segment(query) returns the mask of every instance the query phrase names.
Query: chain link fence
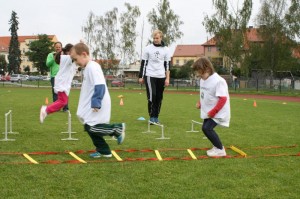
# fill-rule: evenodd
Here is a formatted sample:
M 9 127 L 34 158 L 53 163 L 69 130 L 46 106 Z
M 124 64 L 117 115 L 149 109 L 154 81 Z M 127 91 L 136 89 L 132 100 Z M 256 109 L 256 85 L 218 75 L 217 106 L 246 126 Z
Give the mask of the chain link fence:
M 278 78 L 268 77 L 259 77 L 247 78 L 243 77 L 237 78 L 233 78 L 229 75 L 221 75 L 226 81 L 230 90 L 239 91 L 261 91 L 286 92 L 300 92 L 300 77 L 295 77 L 291 78 L 285 77 Z M 107 86 L 111 89 L 145 89 L 145 85 L 138 84 L 138 79 L 132 79 L 124 78 L 122 79 L 107 79 Z M 199 79 L 171 79 L 169 84 L 168 90 L 184 90 L 199 91 Z M 5 81 L 0 81 L 0 87 L 29 87 L 36 88 L 51 87 L 50 81 L 41 80 L 33 81 L 26 80 L 22 80 L 17 82 Z M 72 88 L 81 88 L 81 79 L 74 79 L 72 83 Z

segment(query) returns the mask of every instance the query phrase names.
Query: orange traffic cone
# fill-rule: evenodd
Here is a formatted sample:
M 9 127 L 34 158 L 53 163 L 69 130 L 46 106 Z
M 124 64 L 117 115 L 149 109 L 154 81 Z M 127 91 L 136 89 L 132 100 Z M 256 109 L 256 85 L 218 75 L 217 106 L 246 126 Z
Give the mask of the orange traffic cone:
M 256 101 L 254 100 L 253 106 L 256 107 L 257 107 Z
M 46 105 L 48 105 L 48 97 L 46 97 L 45 102 Z
M 120 106 L 123 106 L 124 104 L 122 97 L 120 100 Z

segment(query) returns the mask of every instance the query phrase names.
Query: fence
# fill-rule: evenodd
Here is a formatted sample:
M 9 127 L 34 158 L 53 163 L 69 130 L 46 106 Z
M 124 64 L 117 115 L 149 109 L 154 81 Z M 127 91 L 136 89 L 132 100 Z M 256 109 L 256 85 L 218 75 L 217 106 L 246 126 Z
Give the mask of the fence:
M 231 77 L 228 75 L 223 77 L 226 81 L 230 90 L 241 91 L 262 91 L 285 92 L 300 92 L 300 77 L 286 78 L 272 78 L 268 77 L 262 78 L 238 78 L 233 81 Z M 106 79 L 107 85 L 111 89 L 145 89 L 145 85 L 138 84 L 138 79 L 128 79 Z M 169 84 L 168 90 L 184 90 L 199 91 L 199 79 L 171 79 Z M 51 87 L 50 81 L 42 81 L 24 81 L 16 82 L 4 81 L 0 82 L 0 87 L 29 87 L 36 88 Z M 72 83 L 72 88 L 81 88 L 81 82 L 77 80 Z

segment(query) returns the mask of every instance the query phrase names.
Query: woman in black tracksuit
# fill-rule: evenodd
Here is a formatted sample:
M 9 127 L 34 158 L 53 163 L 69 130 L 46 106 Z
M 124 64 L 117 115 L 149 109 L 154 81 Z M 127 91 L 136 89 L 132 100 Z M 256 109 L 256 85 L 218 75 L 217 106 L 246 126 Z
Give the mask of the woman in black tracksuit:
M 164 87 L 169 85 L 170 75 L 170 59 L 169 50 L 164 44 L 162 40 L 163 34 L 160 30 L 155 30 L 152 35 L 153 37 L 153 43 L 147 46 L 144 51 L 142 58 L 139 76 L 139 83 L 145 83 L 147 91 L 148 107 L 148 111 L 150 118 L 150 122 L 153 123 L 160 124 L 158 119 L 161 107 L 163 97 Z

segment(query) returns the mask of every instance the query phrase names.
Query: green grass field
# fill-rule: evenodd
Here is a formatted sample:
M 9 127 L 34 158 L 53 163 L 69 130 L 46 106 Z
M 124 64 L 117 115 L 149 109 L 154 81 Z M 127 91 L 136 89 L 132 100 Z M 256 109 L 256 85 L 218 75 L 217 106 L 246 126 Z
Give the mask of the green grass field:
M 183 93 L 165 93 L 160 119 L 165 127 L 165 136 L 172 138 L 168 140 L 160 140 L 154 139 L 161 136 L 160 128 L 152 125 L 151 129 L 156 133 L 144 133 L 147 129 L 147 122 L 136 120 L 141 116 L 147 119 L 146 100 L 145 91 L 111 90 L 112 108 L 111 122 L 126 122 L 126 138 L 123 145 L 119 145 L 113 140 L 108 141 L 112 149 L 117 151 L 118 155 L 125 160 L 143 158 L 156 158 L 155 152 L 135 152 L 131 153 L 117 150 L 138 149 L 136 150 L 150 149 L 159 151 L 164 161 L 128 161 L 118 162 L 115 158 L 95 160 L 89 159 L 87 151 L 94 149 L 91 141 L 76 117 L 76 111 L 79 95 L 79 90 L 71 90 L 69 106 L 72 114 L 72 130 L 78 133 L 71 136 L 80 140 L 76 141 L 61 141 L 69 135 L 60 133 L 67 130 L 67 114 L 62 112 L 56 113 L 48 116 L 43 124 L 39 124 L 39 110 L 47 96 L 51 102 L 51 90 L 47 88 L 20 88 L 0 87 L 0 132 L 4 132 L 4 114 L 11 109 L 13 114 L 13 130 L 20 134 L 7 136 L 17 140 L 13 142 L 0 142 L 0 171 L 1 175 L 0 188 L 1 198 L 148 198 L 273 198 L 299 198 L 300 183 L 299 156 L 293 156 L 299 153 L 300 127 L 299 123 L 300 109 L 300 103 L 296 103 L 256 99 L 257 107 L 253 107 L 253 99 L 231 98 L 232 119 L 230 128 L 217 127 L 216 130 L 226 147 L 233 145 L 247 153 L 248 157 L 244 158 L 203 158 L 206 150 L 197 150 L 193 151 L 198 160 L 182 160 L 186 157 L 190 157 L 186 150 L 190 148 L 210 148 L 211 144 L 203 136 L 202 132 L 194 133 L 185 132 L 191 129 L 191 120 L 201 121 L 199 117 L 199 110 L 195 109 L 195 104 L 199 97 L 197 94 Z M 40 164 L 32 164 L 20 154 L 32 152 L 60 152 L 54 155 L 29 155 Z M 80 150 L 86 151 L 77 155 L 88 163 L 71 164 L 75 159 L 66 152 L 71 151 L 76 152 Z M 120 106 L 118 95 L 124 95 L 124 106 Z M 239 155 L 230 149 L 226 149 L 229 156 Z M 255 147 L 282 146 L 282 148 L 257 148 Z M 46 164 L 51 161 L 59 161 L 59 164 Z M 196 130 L 200 130 L 200 126 L 195 125 Z M 277 154 L 281 156 L 266 156 Z M 171 156 L 175 160 L 168 160 Z

